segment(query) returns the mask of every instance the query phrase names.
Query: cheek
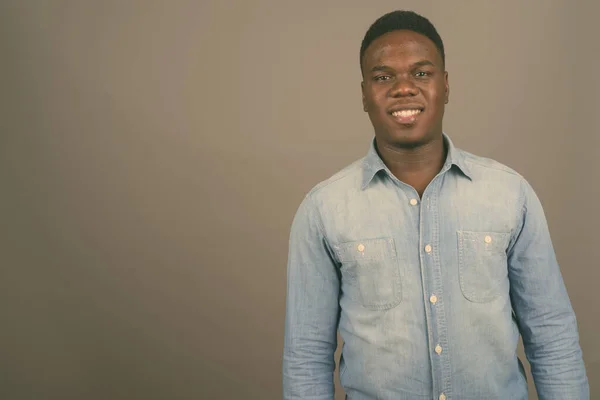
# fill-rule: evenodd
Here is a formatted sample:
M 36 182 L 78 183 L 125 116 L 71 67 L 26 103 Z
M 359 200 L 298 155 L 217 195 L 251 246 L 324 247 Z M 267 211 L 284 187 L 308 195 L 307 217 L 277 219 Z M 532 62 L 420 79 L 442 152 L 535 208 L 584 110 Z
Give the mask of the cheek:
M 445 84 L 442 80 L 441 82 L 436 82 L 431 89 L 432 95 L 433 95 L 435 100 L 439 102 L 444 103 L 445 101 L 446 89 Z
M 381 85 L 376 86 L 374 85 L 366 88 L 366 90 L 362 93 L 364 93 L 368 101 L 373 104 L 377 104 L 381 102 L 382 99 L 385 99 L 387 93 L 387 89 Z
M 387 102 L 387 97 L 386 92 L 382 90 L 378 92 L 372 93 L 371 98 L 370 104 L 371 104 L 374 110 L 384 111 L 388 105 Z

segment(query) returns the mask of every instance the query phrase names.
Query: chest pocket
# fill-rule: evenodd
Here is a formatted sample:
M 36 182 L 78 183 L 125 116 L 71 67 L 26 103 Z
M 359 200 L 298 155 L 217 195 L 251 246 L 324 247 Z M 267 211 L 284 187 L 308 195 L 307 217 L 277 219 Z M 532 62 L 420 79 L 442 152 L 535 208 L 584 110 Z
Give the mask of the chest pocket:
M 510 233 L 471 231 L 457 231 L 458 239 L 459 277 L 461 290 L 465 298 L 473 302 L 482 303 L 489 302 L 508 293 L 508 272 L 506 251 L 510 238 Z
M 391 308 L 399 304 L 402 299 L 401 275 L 393 238 L 379 238 L 359 241 L 347 242 L 335 246 L 338 258 L 341 263 L 342 281 L 342 286 L 349 297 L 359 301 L 366 308 L 374 310 L 382 310 Z

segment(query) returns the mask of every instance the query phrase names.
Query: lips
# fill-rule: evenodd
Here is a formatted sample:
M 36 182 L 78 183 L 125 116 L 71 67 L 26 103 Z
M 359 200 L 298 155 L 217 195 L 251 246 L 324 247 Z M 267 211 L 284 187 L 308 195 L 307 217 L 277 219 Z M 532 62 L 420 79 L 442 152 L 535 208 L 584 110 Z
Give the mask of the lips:
M 409 125 L 415 123 L 419 116 L 424 110 L 423 106 L 417 105 L 407 105 L 405 106 L 397 106 L 392 108 L 389 112 L 392 117 L 398 122 L 404 125 Z

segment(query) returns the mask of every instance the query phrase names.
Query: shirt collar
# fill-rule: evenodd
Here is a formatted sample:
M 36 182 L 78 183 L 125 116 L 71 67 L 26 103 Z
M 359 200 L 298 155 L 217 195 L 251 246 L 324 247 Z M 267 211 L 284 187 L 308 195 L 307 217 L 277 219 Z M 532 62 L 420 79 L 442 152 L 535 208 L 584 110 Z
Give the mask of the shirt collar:
M 388 175 L 393 176 L 378 154 L 375 145 L 375 137 L 371 142 L 371 144 L 367 154 L 363 159 L 363 176 L 361 189 L 365 189 L 379 171 L 385 171 Z M 465 161 L 463 153 L 459 149 L 455 147 L 452 141 L 448 135 L 443 132 L 443 138 L 447 146 L 448 150 L 446 161 L 442 169 L 443 173 L 448 170 L 453 166 L 456 166 L 467 178 L 472 179 L 472 175 L 468 165 Z

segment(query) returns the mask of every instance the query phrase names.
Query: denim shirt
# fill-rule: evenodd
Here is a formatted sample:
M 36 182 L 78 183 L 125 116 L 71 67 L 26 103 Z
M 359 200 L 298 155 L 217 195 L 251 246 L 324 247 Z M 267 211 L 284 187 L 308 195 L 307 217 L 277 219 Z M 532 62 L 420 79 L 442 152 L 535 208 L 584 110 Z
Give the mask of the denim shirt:
M 339 379 L 350 400 L 483 400 L 526 400 L 528 396 L 524 368 L 517 356 L 517 343 L 521 334 L 540 400 L 589 400 L 589 387 L 580 346 L 576 319 L 556 259 L 542 205 L 529 183 L 515 171 L 493 160 L 476 156 L 455 147 L 447 134 L 443 136 L 448 150 L 445 164 L 420 197 L 415 189 L 395 178 L 380 159 L 373 141 L 367 155 L 313 188 L 302 201 L 292 223 L 289 248 L 283 368 L 283 399 L 333 400 L 337 330 L 344 341 L 339 367 Z

